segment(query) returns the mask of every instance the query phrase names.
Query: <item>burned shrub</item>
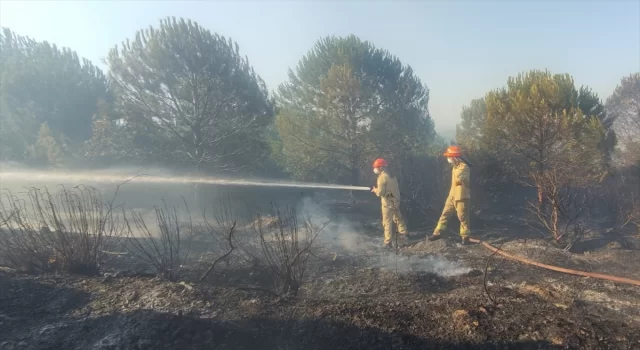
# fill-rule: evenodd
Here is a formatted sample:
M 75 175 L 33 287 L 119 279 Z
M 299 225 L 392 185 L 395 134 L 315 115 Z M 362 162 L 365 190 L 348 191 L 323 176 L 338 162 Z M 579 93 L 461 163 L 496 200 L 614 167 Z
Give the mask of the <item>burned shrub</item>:
M 564 246 L 565 250 L 570 249 L 573 245 L 581 240 L 590 229 L 591 225 L 589 221 L 591 210 L 590 206 L 597 196 L 598 184 L 590 179 L 572 175 L 571 173 L 561 169 L 551 169 L 532 176 L 540 196 L 534 201 L 529 203 L 529 208 L 542 226 L 544 235 L 551 235 L 556 243 Z
M 187 233 L 185 234 L 179 222 L 178 212 L 175 206 L 170 208 L 163 199 L 163 207 L 154 206 L 157 231 L 149 228 L 141 213 L 132 210 L 129 216 L 124 218 L 127 228 L 127 239 L 124 246 L 130 253 L 150 265 L 160 277 L 173 281 L 178 276 L 180 268 L 186 261 L 190 251 L 193 234 L 193 226 L 189 209 L 185 200 L 185 209 L 188 219 Z M 186 247 L 182 245 L 186 242 Z
M 70 190 L 60 185 L 60 189 L 54 196 L 45 188 L 41 189 L 33 188 L 29 189 L 24 199 L 19 198 L 9 191 L 5 191 L 0 202 L 0 258 L 4 263 L 21 270 L 37 272 L 62 271 L 83 274 L 97 274 L 107 252 L 115 243 L 115 239 L 122 235 L 124 229 L 119 210 L 112 205 L 112 201 L 107 203 L 103 202 L 101 195 L 96 189 L 84 186 L 77 186 Z
M 226 200 L 221 200 L 219 206 L 213 208 L 213 216 L 215 224 L 207 218 L 206 211 L 203 211 L 203 219 L 204 223 L 203 228 L 213 240 L 217 242 L 220 247 L 224 247 L 225 252 L 220 254 L 211 264 L 210 266 L 200 278 L 200 281 L 204 281 L 219 262 L 224 261 L 228 267 L 231 255 L 236 249 L 236 245 L 234 245 L 236 229 L 237 219 L 235 212 L 231 208 L 230 199 Z M 243 246 L 239 246 L 242 252 L 241 256 L 256 264 L 257 258 L 249 253 Z
M 640 227 L 640 196 L 637 179 L 627 169 L 622 169 L 608 179 L 601 189 L 600 194 L 601 202 L 604 206 L 603 215 L 609 219 L 608 222 L 614 230 L 619 231 L 632 226 Z
M 203 217 L 205 224 L 205 228 L 208 233 L 218 244 L 224 250 L 228 250 L 233 244 L 234 255 L 246 264 L 252 267 L 257 267 L 260 263 L 259 258 L 261 247 L 259 240 L 253 234 L 246 234 L 254 227 L 250 223 L 244 227 L 234 226 L 237 223 L 246 221 L 238 215 L 239 209 L 234 209 L 232 203 L 232 199 L 228 197 L 220 200 L 219 204 L 213 208 L 212 212 L 213 220 L 210 220 L 204 212 Z M 250 203 L 243 203 L 243 207 L 250 207 Z M 239 230 L 242 234 L 236 234 Z M 225 261 L 230 261 L 226 257 Z
M 308 265 L 308 261 L 311 255 L 311 248 L 315 240 L 325 225 L 319 226 L 314 226 L 309 218 L 305 216 L 304 223 L 300 223 L 295 209 L 286 209 L 282 212 L 274 205 L 272 212 L 271 219 L 258 215 L 253 227 L 260 239 L 262 250 L 262 261 L 275 276 L 277 293 L 281 295 L 296 295 L 302 285 Z

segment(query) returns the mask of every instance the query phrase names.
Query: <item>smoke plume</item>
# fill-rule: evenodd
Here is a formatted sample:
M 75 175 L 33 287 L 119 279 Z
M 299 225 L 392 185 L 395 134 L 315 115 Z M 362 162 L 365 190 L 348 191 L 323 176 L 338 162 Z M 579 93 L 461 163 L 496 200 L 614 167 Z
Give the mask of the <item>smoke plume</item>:
M 370 230 L 365 223 L 356 222 L 331 213 L 329 209 L 312 198 L 305 197 L 298 207 L 298 212 L 308 216 L 314 226 L 326 225 L 317 239 L 317 243 L 324 249 L 339 255 L 345 255 L 362 258 L 371 267 L 394 270 L 400 273 L 425 272 L 435 273 L 444 277 L 449 277 L 468 273 L 471 269 L 458 262 L 450 261 L 443 256 L 435 255 L 422 256 L 416 255 L 409 256 L 398 252 L 381 250 L 383 242 L 382 229 L 379 219 L 376 223 L 379 228 L 370 235 L 366 234 Z

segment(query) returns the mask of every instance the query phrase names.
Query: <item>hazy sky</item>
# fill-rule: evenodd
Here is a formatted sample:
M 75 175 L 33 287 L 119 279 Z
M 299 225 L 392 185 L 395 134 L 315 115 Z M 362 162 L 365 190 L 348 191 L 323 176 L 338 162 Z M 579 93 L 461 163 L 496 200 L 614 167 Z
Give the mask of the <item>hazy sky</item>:
M 458 123 L 461 107 L 472 99 L 483 96 L 488 90 L 504 86 L 508 77 L 529 69 L 548 69 L 552 71 L 572 74 L 578 85 L 589 85 L 605 100 L 623 76 L 640 70 L 640 0 L 578 1 L 539 0 L 535 1 L 419 1 L 308 0 L 271 2 L 237 1 L 71 1 L 0 0 L 0 25 L 10 28 L 19 34 L 69 47 L 104 68 L 100 61 L 112 47 L 133 36 L 138 29 L 158 24 L 159 19 L 168 16 L 190 18 L 205 27 L 235 40 L 271 90 L 284 81 L 288 70 L 309 50 L 317 39 L 323 36 L 355 34 L 389 51 L 411 66 L 430 90 L 430 110 L 439 131 L 448 132 Z

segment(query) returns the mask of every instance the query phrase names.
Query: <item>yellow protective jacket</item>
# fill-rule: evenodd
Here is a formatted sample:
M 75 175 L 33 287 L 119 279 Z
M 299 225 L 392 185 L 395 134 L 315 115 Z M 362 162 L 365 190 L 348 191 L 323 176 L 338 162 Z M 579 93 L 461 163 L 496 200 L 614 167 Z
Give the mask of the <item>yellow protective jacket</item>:
M 377 181 L 377 185 L 375 193 L 377 196 L 381 198 L 381 202 L 383 207 L 394 208 L 398 208 L 401 200 L 400 193 L 399 185 L 396 178 L 391 176 L 385 170 L 378 175 Z
M 457 201 L 462 200 L 470 199 L 470 169 L 468 165 L 461 161 L 459 164 L 453 167 L 452 172 L 452 183 L 449 195 L 452 199 Z

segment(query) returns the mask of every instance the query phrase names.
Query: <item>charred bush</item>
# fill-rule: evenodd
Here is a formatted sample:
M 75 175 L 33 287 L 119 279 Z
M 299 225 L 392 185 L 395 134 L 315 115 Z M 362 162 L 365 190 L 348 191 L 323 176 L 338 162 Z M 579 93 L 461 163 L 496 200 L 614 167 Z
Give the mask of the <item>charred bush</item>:
M 556 243 L 564 246 L 566 251 L 582 239 L 592 226 L 589 221 L 591 214 L 591 204 L 597 197 L 599 185 L 589 179 L 581 178 L 561 169 L 551 169 L 532 176 L 540 196 L 534 201 L 529 202 L 529 209 L 535 216 L 545 235 L 550 235 Z
M 223 261 L 228 265 L 231 258 L 231 254 L 236 250 L 237 246 L 234 244 L 236 231 L 237 217 L 230 204 L 230 200 L 221 200 L 219 206 L 213 210 L 213 214 L 214 222 L 208 219 L 205 211 L 203 211 L 204 230 L 209 234 L 212 239 L 218 243 L 219 247 L 222 247 L 226 251 L 220 255 L 212 262 L 210 266 L 200 278 L 200 282 L 204 280 L 219 262 Z M 252 262 L 255 265 L 257 265 L 257 258 L 249 252 L 245 246 L 239 246 L 243 253 L 241 256 Z
M 603 216 L 609 219 L 608 223 L 617 231 L 625 229 L 631 225 L 636 227 L 640 226 L 640 194 L 638 190 L 638 180 L 633 173 L 624 168 L 607 179 L 600 192 L 601 202 L 605 208 L 600 208 Z
M 96 189 L 85 186 L 77 186 L 70 190 L 60 185 L 60 189 L 56 194 L 52 194 L 45 188 L 32 188 L 27 191 L 25 198 L 20 198 L 9 191 L 5 191 L 0 202 L 0 258 L 4 263 L 21 270 L 36 272 L 60 271 L 83 274 L 97 274 L 101 265 L 104 261 L 106 252 L 116 243 L 115 239 L 123 235 L 124 229 L 120 211 L 112 205 L 112 201 L 107 203 L 103 202 L 101 195 Z
M 244 221 L 238 214 L 240 208 L 235 208 L 231 205 L 232 199 L 228 197 L 220 200 L 219 205 L 212 210 L 213 215 L 213 220 L 209 219 L 205 213 L 202 213 L 207 231 L 218 244 L 225 249 L 231 248 L 233 243 L 234 256 L 239 258 L 243 262 L 254 268 L 260 266 L 260 259 L 261 245 L 255 235 L 249 234 L 234 224 Z M 248 209 L 252 205 L 244 201 L 244 207 Z M 244 228 L 253 228 L 253 225 L 248 225 Z M 236 234 L 237 231 L 243 231 L 241 235 Z
M 304 217 L 304 222 L 300 223 L 296 210 L 292 208 L 281 211 L 277 206 L 273 206 L 271 218 L 258 214 L 257 219 L 254 223 L 253 228 L 260 240 L 262 251 L 262 262 L 274 274 L 277 293 L 281 295 L 296 295 L 302 285 L 307 269 L 313 243 L 324 226 L 314 226 L 308 217 Z
M 156 222 L 156 229 L 150 229 L 140 212 L 131 211 L 129 216 L 124 218 L 127 228 L 127 238 L 124 244 L 125 248 L 134 256 L 149 264 L 156 272 L 158 276 L 169 280 L 173 280 L 178 277 L 180 268 L 188 258 L 193 235 L 193 226 L 190 212 L 185 200 L 185 209 L 188 221 L 187 234 L 180 224 L 177 207 L 170 208 L 163 199 L 163 207 L 154 206 L 154 211 Z M 186 242 L 186 247 L 182 244 Z

